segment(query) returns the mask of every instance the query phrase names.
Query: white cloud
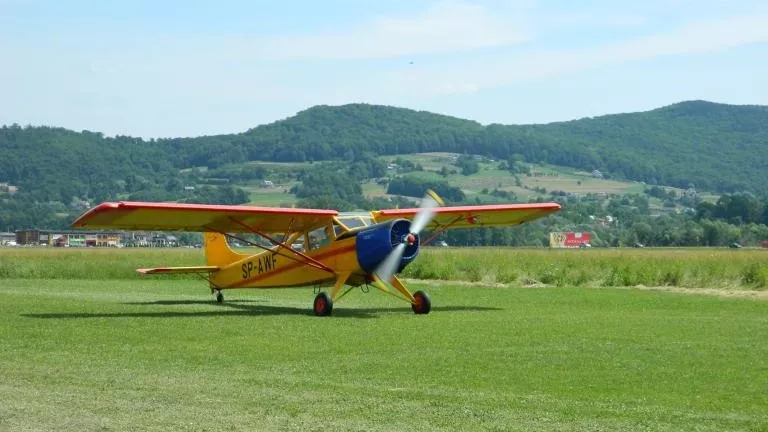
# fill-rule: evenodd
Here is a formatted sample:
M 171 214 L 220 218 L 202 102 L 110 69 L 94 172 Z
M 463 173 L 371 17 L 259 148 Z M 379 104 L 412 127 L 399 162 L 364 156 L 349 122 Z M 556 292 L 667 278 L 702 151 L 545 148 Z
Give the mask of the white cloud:
M 362 94 L 368 100 L 392 101 L 402 97 L 415 98 L 425 98 L 448 94 L 465 93 L 517 84 L 528 81 L 556 76 L 575 71 L 630 61 L 640 61 L 661 56 L 702 54 L 755 43 L 768 42 L 768 14 L 756 14 L 683 25 L 672 31 L 584 49 L 533 51 L 508 50 L 504 55 L 485 56 L 468 61 L 463 58 L 461 62 L 447 61 L 442 64 L 402 69 L 359 80 L 351 85 L 356 88 L 346 90 L 350 94 Z
M 483 6 L 459 0 L 444 0 L 437 3 L 416 17 L 379 17 L 369 24 L 330 34 L 320 34 L 292 37 L 273 38 L 259 43 L 258 53 L 269 58 L 320 59 L 335 59 L 388 58 L 418 54 L 453 53 L 480 48 L 507 46 L 526 41 L 530 37 L 524 26 L 525 20 L 510 16 L 504 17 L 496 16 Z
M 768 41 L 768 14 L 762 14 L 734 17 L 685 25 L 670 33 L 650 36 L 633 40 L 604 49 L 600 54 L 605 57 L 615 57 L 628 60 L 648 58 L 664 55 L 693 54 L 716 51 L 736 46 Z

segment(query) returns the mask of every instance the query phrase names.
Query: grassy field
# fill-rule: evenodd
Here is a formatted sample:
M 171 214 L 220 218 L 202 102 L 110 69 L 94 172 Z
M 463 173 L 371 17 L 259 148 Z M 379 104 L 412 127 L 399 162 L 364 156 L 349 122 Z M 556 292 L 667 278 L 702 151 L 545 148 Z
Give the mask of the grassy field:
M 408 277 L 420 279 L 457 280 L 476 282 L 521 285 L 546 285 L 564 287 L 602 287 L 667 286 L 689 288 L 712 288 L 746 290 L 765 290 L 768 286 L 768 249 L 684 248 L 608 249 L 530 249 L 508 248 L 458 248 L 436 249 L 426 248 L 422 256 L 406 268 L 404 274 Z
M 679 431 L 767 430 L 768 426 L 768 301 L 609 288 L 491 286 L 411 281 L 411 288 L 430 292 L 434 312 L 423 317 L 412 314 L 408 306 L 376 293 L 352 293 L 339 302 L 330 319 L 311 316 L 312 289 L 230 291 L 224 304 L 214 303 L 203 281 L 134 276 L 133 267 L 162 264 L 200 264 L 200 250 L 80 250 L 0 249 L 0 396 L 0 430 L 523 430 L 608 430 Z M 488 250 L 427 250 L 420 261 L 488 260 Z M 593 251 L 550 251 L 578 253 L 551 255 L 558 264 L 571 257 L 590 267 L 590 260 L 608 259 Z M 525 250 L 502 252 L 527 269 L 547 251 Z M 694 262 L 706 255 L 700 250 L 679 261 L 693 268 L 717 261 Z M 626 251 L 649 256 L 614 254 L 628 263 L 650 258 L 654 251 Z M 768 256 L 745 250 L 743 256 L 729 255 L 732 262 L 759 260 Z M 664 250 L 658 261 L 672 261 Z
M 768 287 L 768 249 L 686 248 L 608 249 L 569 249 L 469 248 L 423 248 L 419 257 L 405 269 L 404 276 L 411 279 L 478 282 L 490 285 L 507 284 L 514 286 L 601 287 L 665 286 L 689 288 L 711 288 L 754 291 L 765 291 Z M 164 265 L 179 266 L 204 264 L 202 249 L 146 249 L 0 248 L 0 278 L 73 279 L 143 279 L 134 269 Z M 197 278 L 189 274 L 173 277 L 192 280 Z

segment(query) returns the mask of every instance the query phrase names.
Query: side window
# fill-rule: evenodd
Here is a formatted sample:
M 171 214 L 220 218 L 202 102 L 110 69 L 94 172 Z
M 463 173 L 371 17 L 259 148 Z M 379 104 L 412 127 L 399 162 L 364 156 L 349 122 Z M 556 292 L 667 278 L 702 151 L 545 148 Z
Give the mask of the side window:
M 335 222 L 333 224 L 334 233 L 336 238 L 342 234 L 345 230 L 341 225 Z
M 315 230 L 308 233 L 309 246 L 308 250 L 313 250 L 330 244 L 331 240 L 328 233 L 329 228 L 326 226 Z
M 304 238 L 303 236 L 298 238 L 291 244 L 291 248 L 299 252 L 305 252 L 304 242 Z

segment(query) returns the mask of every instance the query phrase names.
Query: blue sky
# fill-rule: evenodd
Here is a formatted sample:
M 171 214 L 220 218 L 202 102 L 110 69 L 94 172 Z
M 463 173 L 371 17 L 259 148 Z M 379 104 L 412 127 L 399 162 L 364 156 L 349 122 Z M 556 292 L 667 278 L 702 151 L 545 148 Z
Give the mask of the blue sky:
M 314 105 L 360 102 L 391 105 L 446 114 L 487 123 L 517 124 L 550 122 L 613 113 L 646 110 L 683 100 L 702 99 L 726 103 L 768 105 L 768 5 L 763 1 L 691 0 L 647 0 L 642 2 L 501 0 L 436 0 L 212 1 L 0 0 L 0 124 L 45 125 L 146 137 L 169 137 L 238 132 L 287 117 Z

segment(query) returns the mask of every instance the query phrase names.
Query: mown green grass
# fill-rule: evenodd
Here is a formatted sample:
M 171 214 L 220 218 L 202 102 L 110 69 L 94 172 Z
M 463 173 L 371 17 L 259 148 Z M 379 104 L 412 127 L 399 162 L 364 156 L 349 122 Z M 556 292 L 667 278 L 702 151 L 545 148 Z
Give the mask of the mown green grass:
M 574 249 L 466 248 L 423 248 L 419 257 L 404 270 L 404 277 L 414 279 L 464 281 L 517 286 L 542 285 L 564 287 L 576 286 L 601 287 L 663 286 L 693 288 L 720 288 L 742 290 L 765 290 L 768 286 L 768 249 L 744 249 L 734 250 L 722 248 Z M 167 266 L 204 265 L 203 251 L 199 249 L 112 249 L 0 248 L 0 278 L 87 279 L 138 279 L 143 277 L 135 272 L 135 268 Z M 191 275 L 182 275 L 175 278 L 196 279 Z
M 310 315 L 311 290 L 244 290 L 228 292 L 225 304 L 214 304 L 203 283 L 153 278 L 125 280 L 103 278 L 99 280 L 0 279 L 0 395 L 0 430 L 593 430 L 765 430 L 768 426 L 766 379 L 768 371 L 768 302 L 707 296 L 687 296 L 638 290 L 460 287 L 450 283 L 440 286 L 412 284 L 412 288 L 429 290 L 433 301 L 433 313 L 416 317 L 407 306 L 384 295 L 352 293 L 338 303 L 333 317 L 319 318 Z

